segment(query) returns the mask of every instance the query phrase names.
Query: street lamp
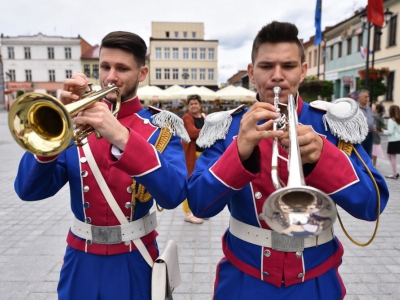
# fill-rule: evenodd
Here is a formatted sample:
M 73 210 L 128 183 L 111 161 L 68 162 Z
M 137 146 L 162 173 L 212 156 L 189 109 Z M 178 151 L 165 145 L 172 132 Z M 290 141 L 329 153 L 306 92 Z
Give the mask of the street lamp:
M 375 26 L 376 30 L 376 32 L 374 32 L 373 48 L 372 63 L 372 67 L 374 67 L 375 42 L 375 34 L 379 34 L 380 35 L 382 34 L 381 29 L 386 27 L 388 24 L 390 20 L 393 13 L 387 8 L 384 14 L 384 17 L 385 23 L 383 27 L 380 27 L 368 22 L 367 17 L 367 11 L 368 10 L 364 9 L 360 16 L 360 19 L 364 29 L 367 29 L 367 46 L 366 63 L 366 67 L 365 88 L 367 89 L 369 88 L 371 96 L 371 100 L 373 97 L 372 92 L 372 83 L 370 87 L 369 80 L 369 65 L 370 43 L 370 32 L 372 27 Z
M 186 81 L 189 77 L 189 74 L 186 72 L 182 74 L 182 77 L 185 81 L 185 89 L 186 87 Z

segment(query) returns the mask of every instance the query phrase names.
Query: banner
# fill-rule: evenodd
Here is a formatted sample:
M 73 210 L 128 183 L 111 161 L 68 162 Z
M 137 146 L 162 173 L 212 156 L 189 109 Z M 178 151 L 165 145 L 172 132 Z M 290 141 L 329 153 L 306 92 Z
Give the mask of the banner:
M 383 0 L 368 0 L 367 13 L 367 21 L 376 25 L 380 27 L 382 27 L 384 23 L 384 7 Z
M 316 1 L 315 18 L 315 24 L 316 32 L 314 40 L 314 45 L 316 45 L 316 46 L 320 44 L 322 40 L 321 22 L 322 14 L 322 0 L 318 0 Z
M 366 48 L 362 46 L 360 46 L 360 53 L 362 58 L 364 59 L 366 57 L 367 53 L 367 48 Z M 371 56 L 373 53 L 373 51 L 370 50 L 369 53 Z

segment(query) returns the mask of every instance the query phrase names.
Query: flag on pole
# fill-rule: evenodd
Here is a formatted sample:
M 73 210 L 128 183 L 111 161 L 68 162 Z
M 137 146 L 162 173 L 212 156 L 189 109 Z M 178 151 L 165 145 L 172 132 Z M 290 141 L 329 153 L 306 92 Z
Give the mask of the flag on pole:
M 321 22 L 322 14 L 322 0 L 318 0 L 316 1 L 315 18 L 315 24 L 316 32 L 314 40 L 314 45 L 316 45 L 316 46 L 320 44 L 322 40 Z
M 360 46 L 360 53 L 362 58 L 364 59 L 366 57 L 367 53 L 367 48 L 362 46 Z M 372 56 L 373 52 L 371 49 L 369 52 L 370 56 L 371 54 Z
M 382 27 L 384 22 L 384 7 L 383 0 L 368 0 L 367 11 L 367 21 L 376 25 L 380 27 Z

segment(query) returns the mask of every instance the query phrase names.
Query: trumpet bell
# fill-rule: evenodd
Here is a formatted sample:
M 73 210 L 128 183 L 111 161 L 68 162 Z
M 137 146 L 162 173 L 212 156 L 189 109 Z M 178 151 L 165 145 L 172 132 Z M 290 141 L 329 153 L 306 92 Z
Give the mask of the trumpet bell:
M 336 208 L 334 202 L 329 196 L 314 188 L 307 186 L 299 187 L 286 187 L 276 190 L 264 203 L 262 211 L 262 216 L 271 229 L 277 232 L 290 236 L 302 237 L 313 236 L 317 236 L 326 230 L 330 229 L 336 220 Z
M 40 156 L 51 156 L 59 153 L 68 147 L 73 137 L 73 127 L 71 118 L 69 117 L 69 113 L 61 102 L 53 96 L 41 93 L 32 92 L 21 95 L 10 109 L 8 117 L 8 123 L 11 134 L 19 145 L 26 150 Z

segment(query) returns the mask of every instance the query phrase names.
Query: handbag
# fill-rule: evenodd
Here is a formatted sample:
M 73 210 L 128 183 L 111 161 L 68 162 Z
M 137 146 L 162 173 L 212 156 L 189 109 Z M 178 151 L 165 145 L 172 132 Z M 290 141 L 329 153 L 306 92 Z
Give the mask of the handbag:
M 172 240 L 168 240 L 164 250 L 154 262 L 152 270 L 151 295 L 152 300 L 173 300 L 172 292 L 177 286 L 181 284 L 181 277 L 178 258 L 178 254 L 177 247 L 176 243 Z
M 163 251 L 153 263 L 150 254 L 140 238 L 132 241 L 135 245 L 137 249 L 152 269 L 151 288 L 151 300 L 172 300 L 172 292 L 181 282 L 181 278 L 178 257 L 177 244 L 172 240 L 168 240 Z M 95 161 L 88 143 L 87 143 L 82 147 L 90 167 L 91 168 L 95 178 L 99 185 L 101 190 L 112 210 L 121 224 L 126 224 L 128 222 L 108 187 Z

